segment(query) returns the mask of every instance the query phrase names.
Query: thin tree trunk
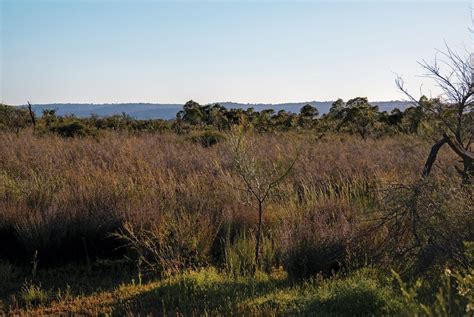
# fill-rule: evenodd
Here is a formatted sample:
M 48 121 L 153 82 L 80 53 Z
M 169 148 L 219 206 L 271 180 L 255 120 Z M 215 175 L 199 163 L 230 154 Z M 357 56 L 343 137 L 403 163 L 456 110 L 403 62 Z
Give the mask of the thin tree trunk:
M 34 128 L 36 128 L 36 124 L 35 115 L 32 109 L 32 106 L 29 101 L 28 104 L 28 108 L 30 117 Z
M 263 203 L 264 202 L 260 201 L 258 203 L 258 208 L 259 216 L 257 232 L 256 240 L 255 259 L 255 267 L 257 268 L 259 264 L 260 251 L 261 237 L 261 233 L 263 222 Z
M 472 179 L 474 175 L 474 171 L 473 160 L 471 159 L 465 158 L 463 162 L 464 166 L 463 175 L 463 183 L 466 184 L 472 184 Z

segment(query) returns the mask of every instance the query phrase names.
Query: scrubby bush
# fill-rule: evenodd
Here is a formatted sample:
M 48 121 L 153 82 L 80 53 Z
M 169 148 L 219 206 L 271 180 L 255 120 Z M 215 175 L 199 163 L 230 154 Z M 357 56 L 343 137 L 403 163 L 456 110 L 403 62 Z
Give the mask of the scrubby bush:
M 462 185 L 457 177 L 442 177 L 417 181 L 409 185 L 397 186 L 383 193 L 381 199 L 383 211 L 380 222 L 375 225 L 384 233 L 385 237 L 379 248 L 387 253 L 386 259 L 393 265 L 399 265 L 401 271 L 408 270 L 415 273 L 420 273 L 437 266 L 441 266 L 447 263 L 458 266 L 466 266 L 467 260 L 464 254 L 464 248 L 463 241 L 474 241 L 474 202 L 471 187 Z
M 0 104 L 0 131 L 3 130 L 12 131 L 18 134 L 20 130 L 33 125 L 33 120 L 27 108 L 23 107 L 8 106 L 6 105 Z
M 210 130 L 198 134 L 193 136 L 191 138 L 193 142 L 200 144 L 204 147 L 207 147 L 212 146 L 225 140 L 226 139 L 225 135 L 219 132 Z
M 40 305 L 45 304 L 49 297 L 48 291 L 43 290 L 41 286 L 31 282 L 25 282 L 22 287 L 19 294 L 21 298 L 27 307 Z
M 69 121 L 58 123 L 54 128 L 53 126 L 52 131 L 63 137 L 83 137 L 91 134 L 91 132 L 89 128 L 83 123 L 75 120 L 70 122 Z
M 168 275 L 181 272 L 186 269 L 206 266 L 210 261 L 210 255 L 213 242 L 216 236 L 216 228 L 206 219 L 201 218 L 198 214 L 193 214 L 181 213 L 172 219 L 161 218 L 163 222 L 159 225 L 153 225 L 151 229 L 139 228 L 135 228 L 129 223 L 125 224 L 122 230 L 114 234 L 114 236 L 125 243 L 126 247 L 133 251 L 138 263 L 142 264 L 147 271 L 157 273 L 161 275 Z
M 403 310 L 406 315 L 421 316 L 471 316 L 474 311 L 474 272 L 473 265 L 474 263 L 473 242 L 465 242 L 465 255 L 468 262 L 468 268 L 454 269 L 445 268 L 436 279 L 434 286 L 432 281 L 419 278 L 410 283 L 406 283 L 398 273 L 392 271 L 393 276 L 398 285 L 404 306 Z
M 262 244 L 262 258 L 258 266 L 255 262 L 255 254 L 256 240 L 254 235 L 243 232 L 232 239 L 228 236 L 223 240 L 224 250 L 224 269 L 230 274 L 234 276 L 249 276 L 253 274 L 256 269 L 263 272 L 270 273 L 274 267 L 278 264 L 278 253 L 273 239 L 268 236 L 264 237 Z
M 331 275 L 338 271 L 344 264 L 353 230 L 353 226 L 351 223 L 351 214 L 352 210 L 347 206 L 330 203 L 324 205 L 316 206 L 304 212 L 299 218 L 290 220 L 283 232 L 283 262 L 286 270 L 291 276 L 299 278 L 306 278 L 321 273 L 325 275 Z
M 323 284 L 321 288 L 321 299 L 312 303 L 311 307 L 322 315 L 341 316 L 351 315 L 352 316 L 394 316 L 402 314 L 403 310 L 403 303 L 396 295 L 387 279 L 380 277 L 380 273 L 369 268 L 342 278 L 333 278 Z

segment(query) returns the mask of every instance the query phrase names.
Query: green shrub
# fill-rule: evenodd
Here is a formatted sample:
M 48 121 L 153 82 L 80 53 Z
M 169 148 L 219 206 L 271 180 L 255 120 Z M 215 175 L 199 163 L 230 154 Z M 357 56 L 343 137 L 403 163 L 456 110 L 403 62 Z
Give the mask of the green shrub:
M 41 305 L 46 303 L 49 297 L 48 292 L 42 289 L 41 286 L 36 284 L 32 282 L 25 282 L 20 291 L 20 297 L 28 307 Z
M 83 123 L 79 121 L 74 121 L 68 122 L 70 121 L 66 122 L 60 123 L 58 125 L 52 128 L 53 131 L 63 137 L 83 137 L 89 135 L 91 135 L 91 132 L 89 128 Z
M 252 236 L 248 237 L 245 232 L 236 237 L 234 242 L 232 244 L 229 237 L 226 239 L 224 251 L 225 261 L 225 268 L 231 275 L 236 276 L 246 276 L 252 274 L 255 263 L 255 238 Z
M 221 142 L 225 140 L 226 139 L 225 135 L 216 131 L 209 130 L 194 136 L 191 138 L 193 142 L 201 144 L 204 147 L 209 147 Z
M 320 291 L 320 298 L 314 302 L 309 306 L 312 311 L 321 313 L 321 315 L 340 316 L 388 316 L 399 315 L 403 307 L 402 303 L 393 290 L 390 284 L 377 276 L 377 272 L 370 269 L 366 269 L 345 278 L 335 278 L 324 283 Z

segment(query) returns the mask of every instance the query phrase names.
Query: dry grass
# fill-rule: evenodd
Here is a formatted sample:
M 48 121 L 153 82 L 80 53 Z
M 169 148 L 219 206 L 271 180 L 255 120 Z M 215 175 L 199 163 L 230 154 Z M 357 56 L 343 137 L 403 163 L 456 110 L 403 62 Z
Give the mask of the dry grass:
M 233 169 L 232 148 L 227 140 L 205 148 L 188 137 L 171 134 L 134 134 L 107 132 L 96 138 L 61 138 L 53 135 L 36 136 L 27 130 L 19 134 L 0 133 L 0 258 L 19 263 L 28 263 L 37 251 L 39 271 L 68 262 L 82 262 L 89 271 L 97 258 L 140 257 L 140 262 L 160 273 L 213 266 L 226 269 L 234 279 L 251 266 L 257 217 L 256 206 L 249 193 L 240 189 L 242 184 Z M 391 189 L 387 185 L 417 184 L 430 143 L 408 135 L 366 141 L 346 135 L 331 135 L 320 139 L 307 132 L 294 133 L 249 135 L 259 156 L 271 163 L 289 160 L 298 152 L 298 159 L 289 177 L 275 189 L 265 204 L 263 266 L 267 272 L 282 265 L 291 276 L 301 277 L 364 265 L 387 244 L 380 243 L 394 233 L 386 224 L 375 231 L 368 230 L 386 206 L 407 206 L 405 196 L 394 193 L 393 203 L 385 206 L 380 193 Z M 16 266 L 1 262 L 0 280 L 11 286 L 0 291 L 0 300 L 20 314 L 26 314 L 24 303 L 42 302 L 47 295 L 49 304 L 35 308 L 35 314 L 52 314 L 62 312 L 94 314 L 135 311 L 142 311 L 138 304 L 151 309 L 164 308 L 153 301 L 182 291 L 180 281 L 171 289 L 160 281 L 140 285 L 142 266 L 133 284 L 128 277 L 112 281 L 106 287 L 95 285 L 71 285 L 77 293 L 63 295 L 68 288 L 55 278 L 15 273 Z M 299 297 L 300 288 L 287 288 L 289 279 L 281 285 L 279 279 L 266 284 L 263 293 L 247 295 L 230 304 L 226 313 L 242 306 L 247 313 L 255 307 L 278 313 L 322 303 L 325 297 L 302 303 Z M 462 238 L 473 234 L 464 227 L 473 211 L 469 204 L 469 193 L 453 185 L 445 190 L 437 189 L 422 197 L 421 203 L 429 204 L 433 199 L 449 217 L 435 220 L 453 224 L 446 232 L 462 232 Z M 171 312 L 205 313 L 214 307 L 200 307 L 200 296 L 218 295 L 215 311 L 227 303 L 218 291 L 242 287 L 244 293 L 253 290 L 258 281 L 249 277 L 244 283 L 228 281 L 231 277 L 215 277 L 224 280 L 211 286 L 211 293 L 197 292 L 194 305 L 185 306 L 186 298 L 167 298 L 165 310 Z M 432 177 L 455 175 L 453 153 L 443 150 Z M 408 243 L 410 232 L 406 229 L 395 243 Z M 102 279 L 87 274 L 83 278 L 99 283 Z M 378 286 L 368 281 L 369 294 Z M 451 205 L 463 209 L 458 212 L 449 211 Z M 115 233 L 121 233 L 126 239 L 117 239 Z M 274 293 L 269 292 L 275 287 L 284 287 Z M 448 206 L 441 202 L 458 201 Z M 452 196 L 455 187 L 461 193 Z
M 163 233 L 172 230 L 166 226 L 174 219 L 181 219 L 182 226 L 191 226 L 195 231 L 213 226 L 219 232 L 219 226 L 231 226 L 233 230 L 253 228 L 257 218 L 252 201 L 247 193 L 234 189 L 239 186 L 238 179 L 231 171 L 231 149 L 227 142 L 205 148 L 183 137 L 170 134 L 159 135 L 153 134 L 132 135 L 110 132 L 98 139 L 90 138 L 65 139 L 55 136 L 39 137 L 26 132 L 19 135 L 0 133 L 0 208 L 3 212 L 0 222 L 0 236 L 12 244 L 2 244 L 0 252 L 29 259 L 37 249 L 41 261 L 55 261 L 61 257 L 85 260 L 85 256 L 108 256 L 117 244 L 106 236 L 122 227 L 125 221 L 135 226 L 149 228 L 158 224 Z M 308 135 L 288 134 L 254 136 L 257 146 L 265 156 L 272 160 L 289 158 L 299 148 L 300 156 L 291 176 L 268 201 L 265 219 L 267 229 L 276 228 L 286 218 L 305 214 L 304 209 L 332 209 L 334 204 L 351 205 L 350 209 L 364 206 L 364 200 L 370 191 L 385 183 L 408 182 L 417 178 L 429 145 L 418 139 L 407 137 L 363 141 L 353 137 L 335 136 L 320 140 Z M 361 214 L 363 210 L 350 211 Z M 210 244 L 216 238 L 210 236 Z M 444 154 L 446 161 L 451 157 Z

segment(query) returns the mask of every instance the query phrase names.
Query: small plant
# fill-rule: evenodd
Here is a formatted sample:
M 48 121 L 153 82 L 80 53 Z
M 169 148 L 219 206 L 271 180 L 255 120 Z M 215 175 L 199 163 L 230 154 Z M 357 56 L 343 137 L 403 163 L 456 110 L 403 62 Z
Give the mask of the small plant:
M 68 284 L 67 284 L 65 289 L 63 290 L 59 288 L 58 289 L 56 297 L 58 301 L 67 301 L 73 299 L 73 296 L 71 286 Z
M 417 279 L 413 285 L 407 285 L 402 279 L 399 274 L 392 270 L 392 274 L 399 286 L 401 296 L 403 300 L 406 313 L 413 316 L 441 316 L 445 317 L 454 316 L 461 316 L 465 313 L 470 316 L 473 311 L 474 303 L 472 293 L 474 283 L 472 272 L 465 274 L 460 272 L 454 273 L 449 269 L 445 269 L 440 278 L 440 283 L 437 292 L 435 293 L 434 300 L 425 299 L 420 296 L 421 291 L 423 288 L 423 280 Z
M 254 252 L 255 248 L 255 237 L 251 236 L 249 238 L 244 231 L 241 235 L 238 235 L 233 243 L 230 242 L 230 238 L 226 239 L 225 250 L 224 249 L 225 261 L 225 265 L 226 269 L 231 275 L 236 276 L 246 276 L 251 274 L 254 266 L 255 266 L 255 256 Z
M 41 305 L 46 303 L 49 297 L 48 292 L 42 289 L 40 284 L 36 284 L 30 281 L 24 283 L 20 291 L 20 297 L 28 307 Z

